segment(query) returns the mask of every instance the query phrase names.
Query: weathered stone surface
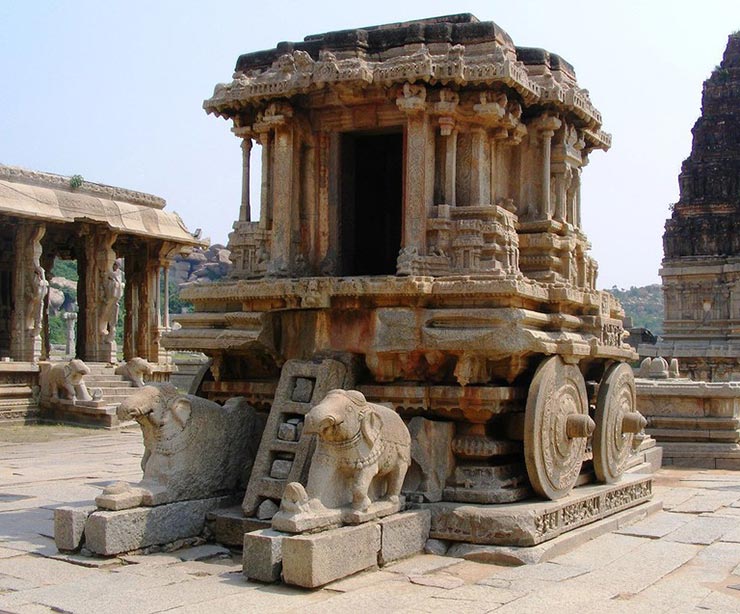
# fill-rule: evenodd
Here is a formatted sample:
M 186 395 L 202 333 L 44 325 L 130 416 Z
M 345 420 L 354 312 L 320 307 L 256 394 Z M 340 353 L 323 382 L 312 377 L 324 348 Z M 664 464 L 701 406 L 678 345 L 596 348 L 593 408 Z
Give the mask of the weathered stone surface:
M 442 556 L 446 554 L 449 548 L 449 542 L 442 540 L 431 538 L 425 542 L 424 549 L 425 554 L 432 554 Z
M 642 521 L 616 531 L 621 534 L 640 537 L 657 538 L 661 538 L 673 532 L 682 527 L 691 521 L 691 516 L 666 512 L 658 512 L 658 513 Z
M 441 502 L 429 506 L 432 512 L 430 537 L 483 544 L 529 546 L 554 538 L 566 531 L 601 519 L 612 514 L 648 501 L 652 496 L 652 479 L 644 476 L 625 476 L 619 483 L 610 485 L 592 485 L 580 487 L 558 501 L 524 503 L 513 506 L 480 506 Z
M 709 516 L 696 518 L 667 535 L 665 539 L 669 541 L 693 544 L 708 545 L 718 540 L 725 534 L 737 529 L 740 525 L 740 518 L 715 516 Z
M 403 503 L 400 494 L 406 471 L 410 464 L 410 435 L 405 423 L 392 409 L 368 402 L 360 391 L 335 389 L 309 411 L 305 418 L 304 433 L 317 435 L 318 442 L 305 488 L 300 482 L 293 482 L 287 485 L 281 501 L 280 511 L 273 517 L 273 528 L 283 531 L 298 532 L 343 524 L 357 524 L 397 512 Z
M 264 529 L 251 532 L 244 535 L 243 546 L 243 573 L 248 578 L 266 582 L 277 582 L 280 578 L 282 567 L 282 539 L 290 535 L 269 529 Z
M 268 520 L 272 519 L 279 509 L 279 507 L 276 503 L 269 499 L 265 499 L 259 506 L 256 513 L 256 517 L 261 520 Z
M 95 499 L 98 506 L 107 509 L 124 509 L 142 505 L 152 505 L 192 499 L 204 499 L 232 491 L 244 485 L 244 471 L 250 464 L 255 450 L 250 449 L 255 420 L 254 411 L 243 398 L 231 398 L 223 406 L 199 397 L 181 394 L 170 383 L 157 386 L 144 386 L 124 401 L 116 411 L 120 420 L 136 419 L 141 425 L 144 438 L 145 452 L 142 461 L 143 479 L 137 484 L 117 483 L 107 488 Z
M 314 383 L 311 379 L 303 377 L 298 377 L 295 381 L 295 387 L 292 396 L 292 400 L 296 402 L 307 403 L 311 400 L 313 393 Z
M 97 511 L 89 516 L 85 525 L 85 545 L 92 553 L 103 555 L 113 555 L 138 549 L 157 544 L 163 544 L 198 535 L 202 532 L 208 512 L 229 502 L 224 498 L 211 498 L 202 500 L 182 501 L 150 507 L 142 507 L 116 511 Z
M 297 429 L 295 425 L 287 423 L 280 423 L 277 438 L 286 441 L 297 441 Z
M 455 461 L 451 446 L 455 431 L 455 423 L 429 420 L 416 416 L 410 421 L 408 426 L 411 437 L 411 455 L 412 463 L 405 480 L 403 489 L 405 493 L 412 492 L 423 497 L 426 502 L 441 501 L 447 479 L 453 471 Z
M 57 548 L 64 551 L 75 551 L 80 547 L 83 537 L 84 529 L 86 521 L 89 515 L 97 509 L 93 504 L 88 506 L 72 507 L 59 507 L 54 510 L 54 537 Z
M 680 359 L 682 367 L 695 380 L 727 381 L 740 380 L 740 346 L 733 333 L 740 322 L 736 305 L 740 297 L 740 270 L 736 265 L 740 249 L 740 151 L 734 136 L 740 129 L 740 34 L 730 34 L 722 61 L 704 83 L 702 98 L 702 115 L 694 125 L 692 151 L 683 164 L 679 178 L 680 196 L 665 227 L 664 242 L 664 258 L 661 270 L 665 299 L 665 339 L 654 350 Z
M 299 535 L 286 538 L 282 540 L 283 560 L 283 577 L 285 582 L 308 588 L 314 588 L 364 569 L 377 565 L 377 558 L 381 545 L 381 531 L 377 522 L 351 527 L 345 527 L 310 535 Z
M 428 510 L 416 510 L 390 516 L 383 519 L 378 523 L 381 528 L 381 547 L 378 559 L 379 565 L 385 565 L 393 561 L 424 551 L 430 530 L 431 514 Z
M 243 537 L 245 533 L 261 529 L 269 528 L 269 521 L 263 521 L 253 518 L 245 518 L 240 506 L 233 507 L 217 510 L 210 515 L 213 517 L 213 527 L 215 539 L 218 543 L 228 546 L 234 546 L 239 547 L 243 545 Z
M 270 472 L 270 477 L 276 479 L 285 480 L 289 476 L 292 466 L 292 461 L 281 459 L 277 459 L 273 461 Z

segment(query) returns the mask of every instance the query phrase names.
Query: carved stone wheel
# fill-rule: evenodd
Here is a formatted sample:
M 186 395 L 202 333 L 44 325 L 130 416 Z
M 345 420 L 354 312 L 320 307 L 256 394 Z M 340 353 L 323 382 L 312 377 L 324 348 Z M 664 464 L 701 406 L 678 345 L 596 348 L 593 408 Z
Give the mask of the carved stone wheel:
M 524 438 L 524 449 L 527 472 L 533 489 L 543 497 L 554 500 L 567 495 L 575 484 L 580 472 L 588 437 L 593 432 L 594 423 L 588 415 L 588 401 L 584 378 L 576 366 L 566 365 L 559 356 L 551 356 L 543 361 L 536 371 L 529 389 L 525 413 Z
M 593 462 L 595 475 L 600 482 L 611 483 L 617 481 L 623 473 L 631 450 L 634 434 L 639 432 L 644 428 L 646 421 L 636 410 L 636 397 L 634 377 L 631 367 L 624 363 L 618 363 L 609 368 L 602 379 L 598 395 L 595 416 L 596 426 L 593 438 Z

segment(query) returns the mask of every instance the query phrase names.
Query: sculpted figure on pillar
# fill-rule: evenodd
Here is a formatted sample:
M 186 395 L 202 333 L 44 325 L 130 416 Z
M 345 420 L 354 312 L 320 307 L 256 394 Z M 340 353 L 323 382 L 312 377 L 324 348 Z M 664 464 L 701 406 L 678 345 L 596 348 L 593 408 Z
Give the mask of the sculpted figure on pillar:
M 123 280 L 123 273 L 120 269 L 119 263 L 117 261 L 113 263 L 111 271 L 107 272 L 102 287 L 103 293 L 100 323 L 100 333 L 105 336 L 106 342 L 111 342 L 115 340 L 116 329 L 120 308 L 119 304 L 123 295 L 125 284 Z
M 26 329 L 33 330 L 34 335 L 39 335 L 43 320 L 44 300 L 48 293 L 49 285 L 43 267 L 35 263 L 33 273 L 29 279 L 27 291 L 27 296 L 29 300 L 29 306 Z

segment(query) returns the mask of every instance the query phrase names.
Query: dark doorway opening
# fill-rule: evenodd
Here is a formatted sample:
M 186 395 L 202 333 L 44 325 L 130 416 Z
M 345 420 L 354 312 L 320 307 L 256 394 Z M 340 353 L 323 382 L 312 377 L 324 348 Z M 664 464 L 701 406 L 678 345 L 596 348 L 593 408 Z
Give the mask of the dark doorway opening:
M 387 275 L 396 273 L 396 263 L 401 242 L 403 184 L 403 134 L 395 132 L 382 134 L 352 133 L 343 135 L 341 145 L 342 157 L 341 224 L 341 274 L 345 276 L 356 275 Z

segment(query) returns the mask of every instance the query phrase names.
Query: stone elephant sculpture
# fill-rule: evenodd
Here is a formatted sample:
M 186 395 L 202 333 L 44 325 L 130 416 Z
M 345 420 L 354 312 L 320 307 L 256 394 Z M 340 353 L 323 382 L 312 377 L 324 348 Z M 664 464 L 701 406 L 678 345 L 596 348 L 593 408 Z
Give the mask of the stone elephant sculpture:
M 50 368 L 48 374 L 48 387 L 51 393 L 52 400 L 57 400 L 64 399 L 72 401 L 78 400 L 83 401 L 88 401 L 92 399 L 83 378 L 91 373 L 89 368 L 81 359 L 72 359 L 66 363 L 53 364 Z
M 144 376 L 150 376 L 153 372 L 153 366 L 146 360 L 140 357 L 135 357 L 118 366 L 115 370 L 115 374 L 122 375 L 131 381 L 135 387 L 145 387 Z
M 118 407 L 117 413 L 120 420 L 136 420 L 142 428 L 145 450 L 141 463 L 143 478 L 138 484 L 118 483 L 108 487 L 95 499 L 98 506 L 107 509 L 123 509 L 141 505 L 150 506 L 177 501 L 208 498 L 232 493 L 244 486 L 254 458 L 259 435 L 256 431 L 255 410 L 241 397 L 231 399 L 223 406 L 203 398 L 182 394 L 172 384 L 158 384 L 141 387 Z
M 336 508 L 350 504 L 353 510 L 363 512 L 375 501 L 381 499 L 397 504 L 405 475 L 410 463 L 410 434 L 404 422 L 392 409 L 367 402 L 362 393 L 352 390 L 337 390 L 332 391 L 306 414 L 303 433 L 316 433 L 318 441 L 307 480 L 306 493 L 309 499 L 318 499 L 325 508 Z

